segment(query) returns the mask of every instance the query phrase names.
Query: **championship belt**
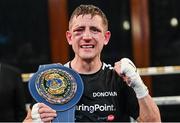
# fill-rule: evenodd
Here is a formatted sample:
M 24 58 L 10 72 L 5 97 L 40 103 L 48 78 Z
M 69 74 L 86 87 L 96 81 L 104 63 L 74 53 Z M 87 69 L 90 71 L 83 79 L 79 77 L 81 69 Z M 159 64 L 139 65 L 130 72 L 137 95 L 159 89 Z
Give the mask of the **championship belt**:
M 28 85 L 30 93 L 34 99 L 38 102 L 41 102 L 47 105 L 53 109 L 57 111 L 57 117 L 52 121 L 55 122 L 74 122 L 75 120 L 75 106 L 78 102 L 83 94 L 84 86 L 81 78 L 80 75 L 71 69 L 64 66 L 60 64 L 49 64 L 47 65 L 40 65 L 38 70 L 37 72 L 33 74 L 29 81 L 29 85 Z

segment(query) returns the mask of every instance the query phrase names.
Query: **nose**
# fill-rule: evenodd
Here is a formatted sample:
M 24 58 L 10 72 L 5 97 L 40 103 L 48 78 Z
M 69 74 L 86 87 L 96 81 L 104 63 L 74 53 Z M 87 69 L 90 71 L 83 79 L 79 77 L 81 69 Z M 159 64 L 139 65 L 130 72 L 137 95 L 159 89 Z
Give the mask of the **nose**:
M 83 34 L 83 38 L 84 40 L 88 40 L 92 39 L 92 34 L 88 31 Z

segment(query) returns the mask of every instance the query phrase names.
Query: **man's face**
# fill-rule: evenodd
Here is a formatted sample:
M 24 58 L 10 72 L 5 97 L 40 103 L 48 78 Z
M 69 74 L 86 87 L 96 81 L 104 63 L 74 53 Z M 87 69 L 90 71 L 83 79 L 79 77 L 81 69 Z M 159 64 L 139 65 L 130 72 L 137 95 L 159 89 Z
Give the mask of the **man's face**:
M 107 44 L 109 40 L 110 36 L 110 32 L 105 30 L 102 20 L 100 16 L 96 15 L 92 18 L 90 14 L 82 16 L 83 15 L 81 15 L 77 17 L 74 17 L 70 25 L 70 29 L 71 30 L 67 31 L 66 36 L 69 44 L 73 46 L 72 47 L 75 53 L 76 57 L 80 57 L 82 59 L 93 59 L 97 57 L 100 57 L 100 54 L 102 50 L 103 46 Z

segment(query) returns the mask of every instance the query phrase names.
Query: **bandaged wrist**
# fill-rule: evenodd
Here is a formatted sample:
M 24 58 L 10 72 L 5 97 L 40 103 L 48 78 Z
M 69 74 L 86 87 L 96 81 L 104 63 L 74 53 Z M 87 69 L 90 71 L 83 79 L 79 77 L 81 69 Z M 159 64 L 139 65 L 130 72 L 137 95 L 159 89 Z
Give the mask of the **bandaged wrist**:
M 143 82 L 138 73 L 135 73 L 135 75 L 131 76 L 129 81 L 132 81 L 130 82 L 131 84 L 130 85 L 134 90 L 138 99 L 140 99 L 148 95 L 149 92 L 147 87 Z
M 123 58 L 122 60 L 121 58 L 121 69 L 120 74 L 124 74 L 127 78 L 128 76 L 128 82 L 129 86 L 131 86 L 134 90 L 138 99 L 145 97 L 149 93 L 147 88 L 145 84 L 143 82 L 138 72 L 136 67 L 131 60 L 127 58 Z
M 34 104 L 32 108 L 31 115 L 33 123 L 38 122 L 39 123 L 43 123 L 40 117 L 40 115 L 38 111 L 39 110 L 38 103 L 37 103 L 35 104 Z

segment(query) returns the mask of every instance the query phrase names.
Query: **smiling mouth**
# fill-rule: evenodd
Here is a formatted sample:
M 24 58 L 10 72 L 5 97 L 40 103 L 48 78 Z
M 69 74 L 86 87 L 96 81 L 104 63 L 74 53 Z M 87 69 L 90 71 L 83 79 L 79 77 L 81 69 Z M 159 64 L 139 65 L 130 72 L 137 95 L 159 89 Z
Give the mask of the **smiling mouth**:
M 94 48 L 94 45 L 82 45 L 79 47 L 84 48 L 86 49 L 87 48 Z

